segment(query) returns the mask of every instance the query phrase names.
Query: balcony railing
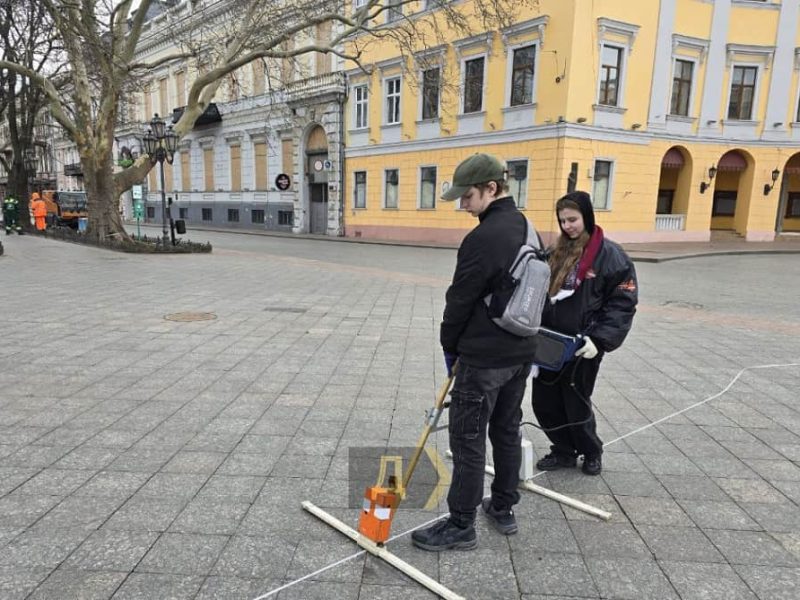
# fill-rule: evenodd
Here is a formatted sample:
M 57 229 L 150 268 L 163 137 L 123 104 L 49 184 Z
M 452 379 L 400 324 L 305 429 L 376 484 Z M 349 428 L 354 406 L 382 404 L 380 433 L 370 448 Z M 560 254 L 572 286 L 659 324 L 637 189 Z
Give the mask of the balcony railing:
M 207 106 L 205 110 L 197 119 L 194 124 L 195 127 L 205 125 L 217 123 L 221 121 L 222 117 L 218 109 L 217 104 L 212 102 Z M 174 124 L 178 122 L 182 116 L 185 110 L 185 106 L 181 106 L 173 109 L 172 122 Z
M 287 103 L 305 102 L 312 98 L 314 98 L 328 94 L 339 94 L 344 95 L 346 91 L 344 74 L 340 72 L 332 72 L 289 83 L 285 89 Z
M 684 231 L 686 214 L 657 214 L 655 221 L 655 231 Z
M 82 176 L 83 172 L 81 163 L 72 163 L 64 165 L 64 176 Z

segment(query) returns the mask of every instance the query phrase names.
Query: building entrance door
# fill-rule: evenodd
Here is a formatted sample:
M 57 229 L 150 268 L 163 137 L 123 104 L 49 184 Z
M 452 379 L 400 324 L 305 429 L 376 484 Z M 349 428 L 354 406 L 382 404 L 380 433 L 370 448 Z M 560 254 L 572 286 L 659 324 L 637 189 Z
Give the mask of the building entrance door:
M 314 183 L 310 185 L 310 198 L 311 218 L 310 229 L 312 234 L 327 234 L 328 206 L 328 188 L 327 183 Z

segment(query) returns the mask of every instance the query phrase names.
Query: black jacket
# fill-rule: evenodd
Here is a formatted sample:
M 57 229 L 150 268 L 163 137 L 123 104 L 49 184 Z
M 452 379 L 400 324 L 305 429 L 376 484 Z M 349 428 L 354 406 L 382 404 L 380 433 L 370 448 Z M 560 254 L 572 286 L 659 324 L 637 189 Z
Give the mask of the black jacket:
M 512 198 L 506 197 L 494 201 L 479 217 L 480 222 L 464 239 L 459 249 L 453 281 L 446 294 L 446 305 L 440 331 L 441 345 L 446 352 L 457 354 L 463 363 L 478 367 L 491 368 L 511 366 L 530 362 L 534 355 L 535 337 L 523 338 L 505 331 L 490 320 L 483 299 L 495 287 L 503 273 L 510 267 L 526 237 L 525 217 L 518 211 Z
M 542 326 L 571 335 L 581 333 L 589 336 L 600 351 L 609 352 L 621 346 L 630 329 L 638 300 L 638 284 L 633 263 L 620 246 L 605 238 L 590 270 L 574 294 L 554 304 L 546 303 L 542 319 Z

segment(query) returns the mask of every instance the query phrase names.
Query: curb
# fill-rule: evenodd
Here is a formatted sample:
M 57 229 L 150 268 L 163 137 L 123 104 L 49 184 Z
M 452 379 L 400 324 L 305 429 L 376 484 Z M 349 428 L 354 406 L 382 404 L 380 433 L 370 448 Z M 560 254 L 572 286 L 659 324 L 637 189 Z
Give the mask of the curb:
M 401 247 L 408 247 L 441 250 L 457 250 L 459 246 L 453 245 L 426 243 L 417 243 L 388 240 L 364 239 L 339 236 L 330 236 L 307 234 L 300 234 L 272 231 L 230 229 L 192 226 L 188 231 L 202 231 L 216 233 L 232 233 L 242 235 L 282 238 L 291 240 L 297 239 L 326 242 Z M 757 249 L 749 250 L 745 249 L 715 250 L 682 254 L 669 254 L 662 256 L 646 256 L 638 255 L 636 251 L 628 249 L 622 246 L 634 262 L 645 263 L 657 263 L 714 256 L 753 255 L 780 254 L 800 254 L 800 246 L 796 249 L 779 248 L 773 249 Z M 141 227 L 160 229 L 160 224 L 142 224 Z M 136 225 L 126 220 L 126 226 Z
M 721 256 L 764 255 L 787 254 L 800 254 L 800 247 L 796 250 L 790 249 L 781 249 L 767 250 L 763 249 L 753 250 L 717 250 L 676 255 L 670 255 L 657 257 L 641 256 L 637 256 L 629 253 L 629 255 L 634 262 L 649 263 L 659 263 L 687 259 Z

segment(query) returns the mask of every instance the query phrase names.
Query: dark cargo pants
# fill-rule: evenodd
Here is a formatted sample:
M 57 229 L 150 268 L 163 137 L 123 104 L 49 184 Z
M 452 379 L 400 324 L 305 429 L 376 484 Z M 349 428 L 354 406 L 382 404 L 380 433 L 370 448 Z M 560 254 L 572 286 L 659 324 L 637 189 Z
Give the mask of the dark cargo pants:
M 603 449 L 603 444 L 596 431 L 596 423 L 591 406 L 591 398 L 601 361 L 601 355 L 592 359 L 585 359 L 570 362 L 558 373 L 542 370 L 537 378 L 533 380 L 532 403 L 534 413 L 541 427 L 546 429 L 562 426 L 568 423 L 578 423 L 575 425 L 545 432 L 552 443 L 551 450 L 554 454 L 573 457 L 580 455 L 587 457 L 601 456 Z
M 521 406 L 530 365 L 496 368 L 480 368 L 462 364 L 458 368 L 452 391 L 449 412 L 449 442 L 453 457 L 453 476 L 447 499 L 452 519 L 463 526 L 472 524 L 483 495 L 487 428 L 493 451 L 495 475 L 491 488 L 494 507 L 504 510 L 509 509 L 519 501 L 520 496 L 517 490 L 521 458 L 520 439 Z

